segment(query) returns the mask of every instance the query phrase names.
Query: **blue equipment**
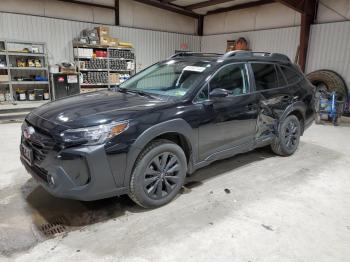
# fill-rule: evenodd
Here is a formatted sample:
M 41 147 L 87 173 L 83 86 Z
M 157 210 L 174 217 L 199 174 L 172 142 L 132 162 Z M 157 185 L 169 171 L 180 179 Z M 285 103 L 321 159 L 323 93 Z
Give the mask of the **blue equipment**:
M 343 113 L 344 109 L 344 101 L 337 101 L 337 95 L 335 91 L 334 91 L 330 93 L 323 90 L 320 90 L 316 105 L 316 124 L 320 124 L 323 121 L 328 121 L 332 122 L 335 126 L 339 124 L 339 121 Z

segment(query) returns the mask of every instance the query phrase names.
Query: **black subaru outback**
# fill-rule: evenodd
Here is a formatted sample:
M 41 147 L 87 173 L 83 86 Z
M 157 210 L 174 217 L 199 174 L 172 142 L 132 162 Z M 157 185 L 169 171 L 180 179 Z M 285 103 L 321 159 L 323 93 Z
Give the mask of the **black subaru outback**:
M 297 149 L 300 137 L 314 119 L 314 88 L 295 65 L 285 55 L 242 51 L 223 54 L 181 53 L 147 68 L 119 86 L 109 90 L 78 95 L 46 104 L 28 114 L 22 126 L 22 138 L 20 147 L 22 163 L 31 174 L 44 188 L 55 196 L 89 201 L 118 195 L 127 194 L 138 204 L 144 207 L 156 207 L 166 204 L 176 196 L 184 182 L 186 175 L 217 160 L 225 158 L 260 147 L 269 145 L 276 154 L 286 156 L 293 154 Z

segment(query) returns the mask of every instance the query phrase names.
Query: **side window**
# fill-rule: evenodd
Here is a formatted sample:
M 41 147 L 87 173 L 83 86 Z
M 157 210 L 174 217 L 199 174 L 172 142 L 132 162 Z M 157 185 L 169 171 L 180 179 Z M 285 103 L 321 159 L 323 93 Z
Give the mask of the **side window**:
M 205 101 L 209 99 L 209 95 L 208 94 L 209 88 L 208 84 L 206 84 L 197 95 L 194 100 L 194 102 L 200 102 Z
M 248 78 L 247 72 L 245 64 L 230 64 L 232 65 L 227 65 L 220 69 L 214 76 L 209 83 L 210 87 L 210 92 L 215 89 L 219 88 L 227 90 L 230 96 L 234 96 L 248 93 L 249 89 Z
M 285 66 L 280 66 L 280 67 L 288 82 L 288 84 L 292 84 L 298 82 L 301 78 L 299 74 L 293 69 L 289 67 Z
M 272 64 L 257 63 L 253 63 L 251 64 L 254 74 L 256 87 L 256 91 L 260 91 L 277 88 L 278 87 L 278 83 L 277 74 L 275 68 L 276 67 Z
M 281 87 L 286 86 L 287 84 L 287 83 L 284 76 L 283 75 L 279 67 L 277 66 L 276 66 L 278 81 L 278 86 Z

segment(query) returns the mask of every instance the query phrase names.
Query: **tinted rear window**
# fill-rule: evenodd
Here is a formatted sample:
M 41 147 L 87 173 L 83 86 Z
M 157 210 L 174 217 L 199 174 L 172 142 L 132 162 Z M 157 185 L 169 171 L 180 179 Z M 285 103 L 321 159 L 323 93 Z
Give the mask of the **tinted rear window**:
M 278 79 L 278 83 L 279 87 L 282 87 L 287 85 L 286 79 L 285 78 L 283 74 L 282 73 L 282 72 L 278 67 L 277 65 L 276 67 Z
M 301 78 L 300 74 L 297 72 L 296 71 L 296 70 L 289 67 L 284 66 L 280 66 L 281 69 L 288 82 L 288 84 L 292 84 L 298 82 Z
M 278 81 L 277 74 L 275 68 L 276 67 L 272 64 L 257 63 L 253 63 L 251 64 L 255 77 L 256 91 L 260 91 L 277 88 L 278 86 Z

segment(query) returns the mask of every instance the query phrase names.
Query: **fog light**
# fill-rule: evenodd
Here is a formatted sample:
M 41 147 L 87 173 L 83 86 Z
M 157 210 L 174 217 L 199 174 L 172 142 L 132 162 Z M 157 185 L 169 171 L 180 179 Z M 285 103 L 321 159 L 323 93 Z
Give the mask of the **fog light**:
M 48 175 L 47 177 L 47 181 L 49 185 L 49 186 L 53 187 L 55 185 L 55 181 L 53 176 L 52 175 Z

